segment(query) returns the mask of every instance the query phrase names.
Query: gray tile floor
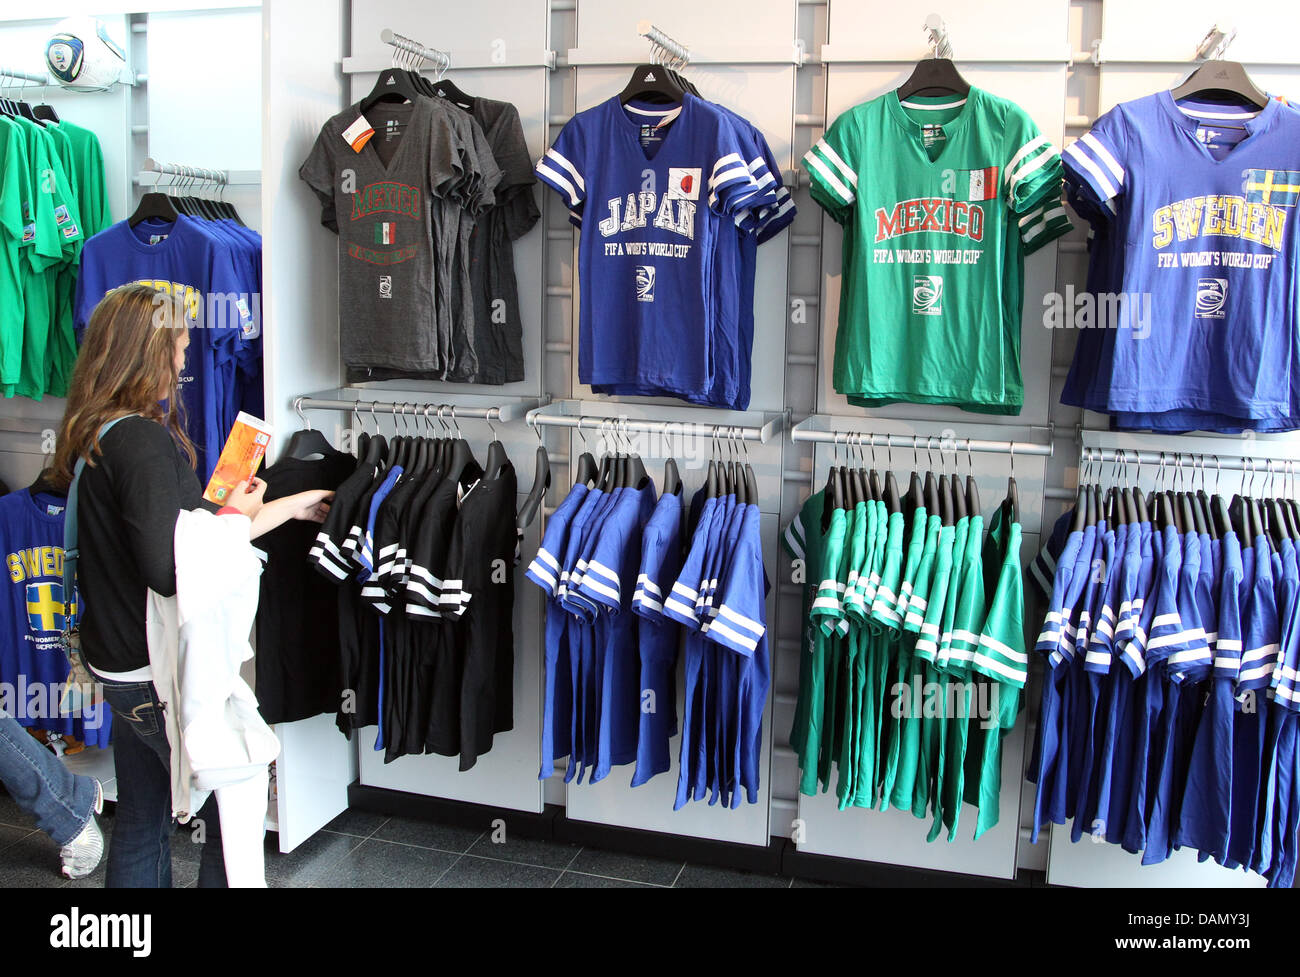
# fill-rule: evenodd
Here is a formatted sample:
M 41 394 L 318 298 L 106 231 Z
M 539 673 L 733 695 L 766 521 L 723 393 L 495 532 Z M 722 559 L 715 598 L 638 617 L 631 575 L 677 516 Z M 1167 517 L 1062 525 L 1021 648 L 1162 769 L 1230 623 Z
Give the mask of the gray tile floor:
M 495 843 L 489 833 L 426 821 L 347 811 L 289 855 L 276 851 L 274 834 L 267 837 L 266 876 L 270 887 L 345 887 L 349 888 L 494 887 L 521 888 L 574 887 L 789 887 L 807 884 L 797 880 L 524 838 Z M 0 793 L 0 887 L 100 887 L 104 882 L 103 866 L 87 879 L 70 882 L 59 875 L 58 849 L 8 797 Z M 173 875 L 175 887 L 193 886 L 198 870 L 198 850 L 181 830 L 173 839 Z M 100 819 L 111 845 L 112 816 Z

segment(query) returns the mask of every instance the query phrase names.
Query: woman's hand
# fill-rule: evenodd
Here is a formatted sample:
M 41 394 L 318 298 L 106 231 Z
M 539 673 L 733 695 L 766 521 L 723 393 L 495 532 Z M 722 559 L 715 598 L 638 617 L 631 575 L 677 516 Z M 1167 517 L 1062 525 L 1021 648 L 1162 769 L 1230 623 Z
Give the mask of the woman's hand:
M 251 520 L 256 518 L 264 504 L 264 497 L 266 490 L 266 484 L 263 480 L 253 479 L 239 483 L 224 504 L 237 510 Z
M 334 496 L 334 492 L 330 490 L 310 490 L 273 500 L 262 506 L 253 518 L 250 535 L 254 539 L 273 530 L 289 520 L 299 520 L 318 523 L 323 522 L 330 509 L 330 502 Z
M 323 523 L 330 510 L 330 503 L 333 499 L 335 492 L 328 490 L 308 490 L 286 498 L 286 503 L 293 503 L 290 518 L 318 523 Z

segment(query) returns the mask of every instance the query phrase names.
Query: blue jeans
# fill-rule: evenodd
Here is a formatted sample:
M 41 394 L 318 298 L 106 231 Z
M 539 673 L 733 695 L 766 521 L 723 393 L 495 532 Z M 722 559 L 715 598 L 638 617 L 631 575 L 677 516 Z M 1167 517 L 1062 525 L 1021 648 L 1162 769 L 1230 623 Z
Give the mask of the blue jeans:
M 107 888 L 171 888 L 172 882 L 170 839 L 173 830 L 170 767 L 170 750 L 161 706 L 152 682 L 130 683 L 103 682 L 104 696 L 114 713 L 114 752 L 118 794 L 113 831 L 108 852 L 106 883 Z M 226 880 L 216 799 L 212 794 L 197 813 L 205 833 L 198 880 L 198 887 L 226 887 Z
M 75 839 L 91 818 L 97 794 L 94 778 L 74 774 L 47 748 L 34 739 L 15 719 L 0 710 L 0 781 L 21 808 L 36 819 L 37 827 L 46 833 L 61 847 Z

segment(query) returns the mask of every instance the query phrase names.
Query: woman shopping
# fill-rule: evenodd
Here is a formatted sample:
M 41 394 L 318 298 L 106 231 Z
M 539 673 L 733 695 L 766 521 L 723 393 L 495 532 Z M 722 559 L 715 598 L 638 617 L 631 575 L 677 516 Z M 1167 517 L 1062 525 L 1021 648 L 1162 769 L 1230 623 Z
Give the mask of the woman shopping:
M 78 358 L 57 443 L 51 478 L 63 490 L 71 486 L 79 460 L 84 460 L 76 500 L 81 653 L 113 711 L 118 799 L 106 870 L 108 887 L 170 887 L 172 819 L 173 808 L 176 743 L 169 743 L 169 718 L 175 731 L 176 710 L 159 706 L 163 676 L 155 676 L 150 657 L 164 637 L 177 644 L 173 614 L 170 635 L 160 636 L 156 602 L 177 596 L 178 558 L 220 578 L 223 549 L 210 554 L 178 553 L 174 542 L 180 528 L 198 521 L 250 551 L 246 543 L 290 519 L 323 521 L 332 492 L 309 491 L 263 504 L 264 483 L 242 484 L 224 509 L 205 502 L 195 469 L 195 450 L 186 433 L 179 389 L 190 339 L 183 308 L 172 298 L 146 285 L 127 285 L 108 293 L 92 314 Z M 215 792 L 194 813 L 201 826 L 194 839 L 204 842 L 197 885 L 217 888 L 228 884 Z M 201 650 L 213 659 L 223 657 L 210 638 Z

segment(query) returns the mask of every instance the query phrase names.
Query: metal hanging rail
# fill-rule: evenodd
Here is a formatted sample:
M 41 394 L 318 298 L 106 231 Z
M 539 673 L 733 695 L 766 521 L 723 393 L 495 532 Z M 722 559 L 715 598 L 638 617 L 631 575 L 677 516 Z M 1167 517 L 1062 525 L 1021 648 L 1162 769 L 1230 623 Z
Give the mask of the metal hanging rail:
M 1200 472 L 1227 471 L 1268 474 L 1282 474 L 1300 464 L 1300 446 L 1294 457 L 1243 455 L 1220 455 L 1204 451 L 1156 451 L 1122 448 L 1106 448 L 1083 446 L 1080 458 L 1082 463 L 1122 465 L 1126 462 L 1150 467 L 1159 470 L 1160 468 Z M 1199 459 L 1189 467 L 1184 465 L 1185 459 Z
M 48 74 L 36 74 L 0 67 L 0 86 L 4 86 L 2 79 L 9 79 L 26 82 L 37 85 L 42 85 L 49 86 L 51 82 Z
M 143 186 L 157 186 L 163 175 L 173 176 L 196 183 L 209 184 L 222 187 L 233 186 L 255 186 L 261 184 L 261 173 L 256 170 L 234 171 L 215 169 L 161 161 L 150 157 L 145 159 L 141 173 L 136 179 L 137 184 Z M 145 179 L 145 174 L 155 174 L 154 178 L 150 180 Z
M 824 420 L 814 415 L 792 428 L 791 441 L 833 444 L 905 447 L 912 445 L 919 450 L 939 442 L 942 450 L 965 452 L 979 452 L 1051 457 L 1054 452 L 1054 445 L 1050 440 L 1046 443 L 1023 441 L 1003 441 L 934 435 L 904 434 L 892 432 L 876 432 L 841 429 L 821 429 L 816 426 Z
M 629 433 L 669 434 L 683 436 L 717 437 L 726 440 L 750 441 L 765 444 L 784 429 L 787 418 L 786 414 L 771 415 L 762 425 L 750 425 L 700 422 L 688 418 L 680 419 L 636 418 L 625 415 L 611 415 L 557 412 L 554 408 L 564 409 L 565 403 L 552 405 L 550 412 L 540 408 L 528 411 L 526 422 L 535 429 L 539 427 L 565 427 L 598 433 L 602 430 L 613 430 L 620 434 Z
M 431 401 L 384 402 L 380 401 L 327 399 L 301 396 L 292 400 L 295 411 L 314 410 L 327 410 L 363 414 L 388 414 L 418 418 L 436 416 L 440 411 L 453 420 L 477 419 L 509 423 L 523 417 L 531 411 L 544 406 L 544 401 L 538 398 L 524 399 L 514 403 L 489 406 L 477 406 Z
M 432 70 L 440 76 L 452 67 L 452 53 L 430 47 L 385 27 L 380 34 L 380 41 L 394 48 L 396 52 L 390 62 L 386 63 L 376 56 L 345 57 L 342 61 L 342 69 L 345 74 L 377 73 L 390 67 L 406 67 L 415 71 Z M 532 67 L 554 69 L 557 61 L 556 52 L 549 50 L 520 50 L 512 46 L 498 45 L 488 50 L 459 53 L 456 59 L 456 67 L 461 70 Z

